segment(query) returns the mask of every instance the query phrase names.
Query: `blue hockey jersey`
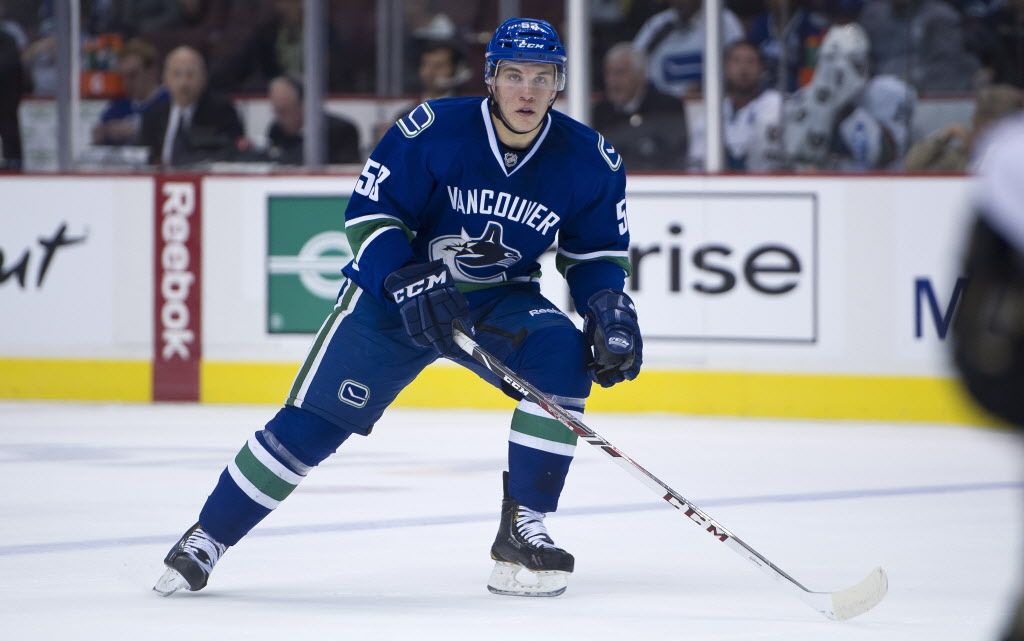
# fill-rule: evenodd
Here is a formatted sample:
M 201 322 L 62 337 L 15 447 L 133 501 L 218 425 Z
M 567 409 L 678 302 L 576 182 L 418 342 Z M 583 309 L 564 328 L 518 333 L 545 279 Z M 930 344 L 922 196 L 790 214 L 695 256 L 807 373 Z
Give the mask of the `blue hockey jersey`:
M 391 127 L 367 160 L 346 211 L 346 232 L 355 257 L 342 271 L 367 292 L 386 301 L 383 283 L 388 273 L 410 262 L 444 261 L 462 291 L 510 283 L 535 281 L 539 276 L 539 256 L 557 241 L 556 266 L 567 277 L 576 307 L 584 310 L 589 294 L 606 287 L 621 290 L 629 268 L 624 168 L 620 156 L 597 132 L 552 109 L 533 144 L 527 150 L 504 149 L 496 135 L 485 98 L 446 98 L 421 104 Z

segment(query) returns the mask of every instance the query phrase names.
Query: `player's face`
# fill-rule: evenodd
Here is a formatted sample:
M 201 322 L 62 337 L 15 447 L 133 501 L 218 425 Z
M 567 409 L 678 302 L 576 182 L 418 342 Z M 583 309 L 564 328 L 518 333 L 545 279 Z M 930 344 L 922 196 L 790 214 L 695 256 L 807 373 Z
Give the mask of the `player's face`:
M 536 128 L 546 113 L 549 104 L 556 94 L 555 65 L 536 63 L 500 63 L 494 82 L 494 96 L 503 115 L 516 130 L 525 131 Z

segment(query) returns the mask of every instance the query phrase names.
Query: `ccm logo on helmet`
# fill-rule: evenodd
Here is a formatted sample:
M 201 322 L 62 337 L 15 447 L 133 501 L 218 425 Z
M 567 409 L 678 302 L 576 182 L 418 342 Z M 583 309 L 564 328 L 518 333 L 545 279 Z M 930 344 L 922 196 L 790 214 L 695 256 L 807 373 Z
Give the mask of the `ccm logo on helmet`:
M 431 274 L 426 278 L 416 281 L 393 293 L 393 297 L 396 303 L 400 303 L 407 299 L 417 296 L 436 287 L 447 283 L 447 273 Z

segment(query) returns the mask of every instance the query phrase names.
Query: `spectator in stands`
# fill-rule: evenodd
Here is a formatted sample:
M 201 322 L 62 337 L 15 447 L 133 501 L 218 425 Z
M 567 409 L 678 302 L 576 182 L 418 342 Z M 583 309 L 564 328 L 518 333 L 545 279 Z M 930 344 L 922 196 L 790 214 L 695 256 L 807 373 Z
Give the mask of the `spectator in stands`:
M 122 80 L 125 95 L 109 102 L 92 132 L 92 143 L 102 145 L 121 145 L 134 143 L 138 138 L 143 114 L 155 105 L 167 101 L 169 95 L 167 89 L 160 84 L 157 53 L 154 47 L 142 40 L 134 39 L 128 41 L 120 53 L 118 64 L 118 72 Z
M 659 91 L 677 96 L 700 93 L 705 45 L 702 0 L 670 0 L 670 7 L 654 15 L 643 24 L 632 43 L 648 57 L 648 76 Z M 744 32 L 738 19 L 729 9 L 723 9 L 723 48 L 743 38 Z
M 965 9 L 964 26 L 967 48 L 979 58 L 984 74 L 984 81 L 993 84 L 1010 84 L 1024 89 L 1024 0 L 1010 0 L 1006 2 L 970 2 Z
M 982 89 L 977 92 L 971 126 L 967 127 L 959 123 L 954 123 L 928 136 L 912 146 L 904 161 L 904 169 L 911 171 L 966 171 L 978 142 L 994 123 L 1024 109 L 1024 99 L 1020 90 L 1010 85 L 993 85 Z
M 18 110 L 22 94 L 25 88 L 25 80 L 19 48 L 16 39 L 5 31 L 0 30 L 0 153 L 0 170 L 21 169 L 23 154 Z
M 268 128 L 267 135 L 269 146 L 267 153 L 271 160 L 283 164 L 299 165 L 303 163 L 304 125 L 304 100 L 302 83 L 290 76 L 281 76 L 271 82 L 269 88 L 269 100 L 275 117 Z M 359 136 L 356 126 L 345 118 L 324 112 L 324 132 L 326 140 L 326 159 L 329 164 L 352 164 L 361 162 Z
M 738 41 L 726 50 L 723 70 L 725 89 L 723 103 L 724 138 L 727 167 L 732 170 L 766 171 L 781 168 L 779 144 L 782 96 L 776 89 L 765 88 L 763 63 L 758 48 L 750 41 Z M 690 166 L 699 169 L 703 167 L 705 156 L 705 124 L 702 118 L 695 123 L 691 145 Z
M 749 39 L 760 51 L 765 71 L 765 85 L 790 92 L 808 83 L 813 73 L 817 50 L 832 21 L 827 13 L 816 8 L 819 3 L 812 0 L 795 0 L 785 3 L 780 0 L 764 0 L 765 10 L 754 17 L 749 29 Z M 782 34 L 786 34 L 784 83 L 780 86 L 779 80 L 783 51 Z M 784 7 L 789 13 L 783 13 Z
M 858 20 L 867 33 L 871 44 L 871 66 L 874 74 L 889 74 L 905 80 L 921 92 L 956 92 L 970 91 L 975 85 L 975 75 L 980 66 L 978 60 L 966 50 L 959 14 L 947 3 L 940 0 L 868 0 Z
M 894 76 L 884 75 L 871 78 L 868 72 L 870 47 L 865 31 L 856 22 L 831 27 L 823 41 L 811 83 L 786 98 L 783 104 L 782 133 L 782 156 L 787 165 L 800 169 L 825 169 L 860 171 L 892 168 L 903 156 L 909 141 L 911 123 L 917 100 L 916 91 L 909 84 Z
M 419 86 L 419 93 L 416 100 L 399 108 L 390 119 L 377 123 L 374 128 L 375 139 L 380 139 L 389 127 L 397 120 L 406 115 L 420 103 L 430 100 L 457 95 L 460 87 L 469 79 L 470 73 L 465 61 L 465 56 L 460 46 L 452 40 L 427 40 L 422 42 L 417 71 Z
M 611 47 L 604 58 L 604 98 L 594 106 L 592 124 L 615 148 L 623 158 L 630 170 L 645 169 L 685 169 L 687 147 L 687 129 L 685 113 L 680 99 L 658 91 L 648 80 L 645 56 L 628 42 L 621 42 Z
M 91 18 L 94 30 L 98 33 L 111 32 L 118 32 L 130 38 L 162 30 L 180 27 L 183 23 L 182 3 L 177 0 L 108 0 L 104 2 L 93 2 Z
M 203 59 L 195 49 L 184 46 L 172 51 L 165 60 L 164 81 L 170 95 L 170 100 L 154 106 L 145 112 L 142 118 L 140 142 L 150 148 L 149 163 L 169 166 L 186 164 L 207 160 L 225 160 L 232 156 L 243 137 L 243 126 L 232 103 L 209 92 L 206 85 L 206 69 Z
M 52 32 L 52 23 L 48 22 L 40 30 L 39 37 L 29 43 L 21 52 L 22 63 L 28 74 L 28 83 L 32 93 L 37 96 L 54 96 L 56 92 L 57 78 L 57 44 L 56 39 Z

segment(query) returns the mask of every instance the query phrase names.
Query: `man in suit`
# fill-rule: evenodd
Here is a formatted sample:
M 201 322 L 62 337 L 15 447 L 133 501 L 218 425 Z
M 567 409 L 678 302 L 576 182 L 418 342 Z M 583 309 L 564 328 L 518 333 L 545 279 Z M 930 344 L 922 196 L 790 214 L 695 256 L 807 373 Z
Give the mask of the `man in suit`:
M 303 165 L 304 107 L 303 87 L 300 82 L 291 76 L 279 76 L 269 84 L 268 95 L 275 118 L 267 129 L 268 147 L 267 154 L 271 160 L 282 164 Z M 324 112 L 324 129 L 326 140 L 325 158 L 329 164 L 361 164 L 359 133 L 354 124 L 344 118 Z
M 206 67 L 200 54 L 190 47 L 182 46 L 168 53 L 164 68 L 164 82 L 172 100 L 155 106 L 144 114 L 140 137 L 141 142 L 150 148 L 149 163 L 167 166 L 178 166 L 208 160 L 225 160 L 232 157 L 244 135 L 242 124 L 234 107 L 230 101 L 209 93 L 206 86 Z
M 611 47 L 604 57 L 605 97 L 593 108 L 593 125 L 616 149 L 631 170 L 646 169 L 660 170 L 685 168 L 687 153 L 687 125 L 682 100 L 660 92 L 648 80 L 644 55 L 629 43 L 623 42 Z

